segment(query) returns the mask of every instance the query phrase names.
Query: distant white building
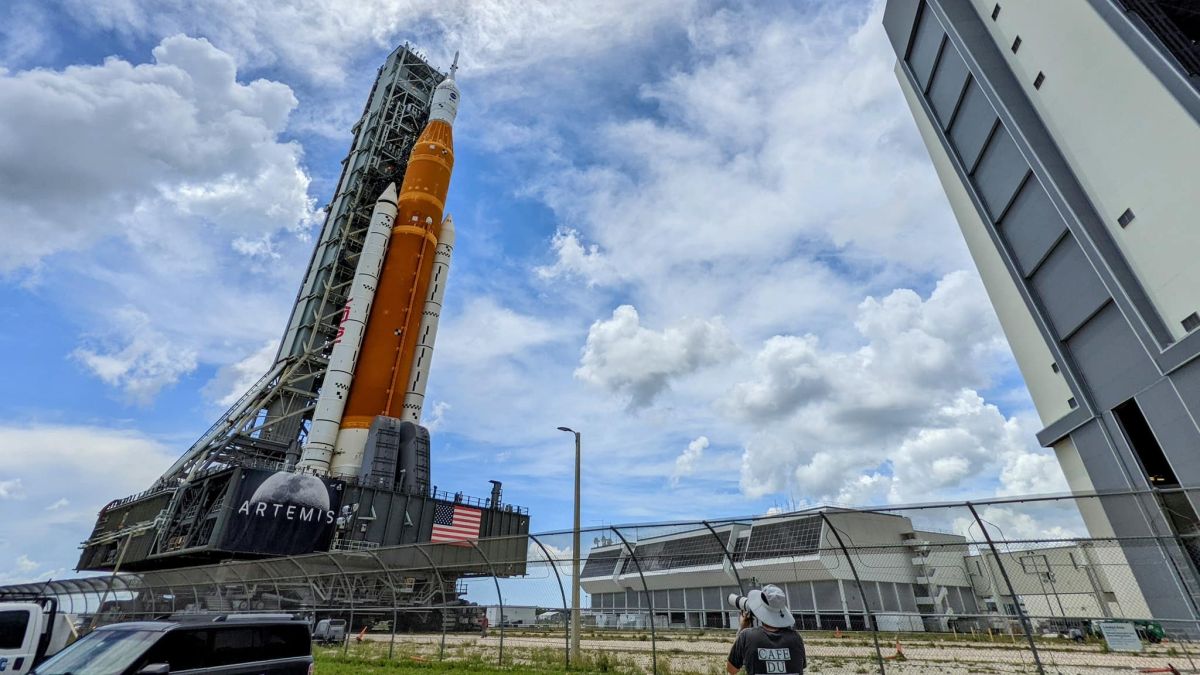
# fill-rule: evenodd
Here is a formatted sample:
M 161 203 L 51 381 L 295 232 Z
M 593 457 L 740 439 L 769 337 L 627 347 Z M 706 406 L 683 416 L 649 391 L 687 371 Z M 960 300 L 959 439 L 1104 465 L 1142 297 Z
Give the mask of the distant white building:
M 993 555 L 976 551 L 963 536 L 915 529 L 909 517 L 829 508 L 673 533 L 630 543 L 637 560 L 622 543 L 602 542 L 588 553 L 581 575 L 582 586 L 591 596 L 591 613 L 599 627 L 645 627 L 653 614 L 656 627 L 724 628 L 737 626 L 737 613 L 727 603 L 727 595 L 739 592 L 739 578 L 747 589 L 769 583 L 785 588 L 799 628 L 810 630 L 862 630 L 868 627 L 864 603 L 882 631 L 941 631 L 1002 626 L 1017 609 L 1001 578 Z M 1114 585 L 1109 581 L 1119 549 L 1095 549 L 1080 545 L 1025 551 L 1004 550 L 1001 557 L 1017 592 L 1019 605 L 1035 618 L 1102 618 L 1110 616 L 1149 616 L 1134 583 Z M 854 562 L 853 570 L 828 526 L 836 527 Z M 643 592 L 643 577 L 650 596 Z

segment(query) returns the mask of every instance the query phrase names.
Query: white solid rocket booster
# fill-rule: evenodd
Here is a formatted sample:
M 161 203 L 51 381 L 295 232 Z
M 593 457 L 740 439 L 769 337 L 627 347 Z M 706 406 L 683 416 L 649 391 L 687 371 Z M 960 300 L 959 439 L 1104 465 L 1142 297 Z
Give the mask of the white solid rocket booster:
M 455 239 L 455 231 L 452 218 L 448 215 L 442 222 L 441 236 L 436 247 L 434 260 L 411 372 L 403 404 L 402 419 L 419 425 L 423 405 L 446 286 Z
M 325 473 L 329 468 L 351 383 L 364 331 L 378 283 L 378 277 L 388 245 L 397 211 L 397 186 L 392 182 L 380 196 L 374 207 L 346 304 L 305 445 L 298 466 Z

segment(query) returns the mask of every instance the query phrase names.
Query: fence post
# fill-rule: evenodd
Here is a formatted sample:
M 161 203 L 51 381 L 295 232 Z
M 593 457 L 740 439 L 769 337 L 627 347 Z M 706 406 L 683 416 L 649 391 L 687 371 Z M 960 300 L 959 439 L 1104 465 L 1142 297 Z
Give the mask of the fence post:
M 1017 613 L 1033 657 L 1038 673 L 1045 675 L 1045 670 L 1034 640 L 1031 624 L 1021 605 L 1019 598 L 1014 588 L 998 550 L 973 503 L 968 500 L 965 504 L 970 511 L 975 521 L 979 526 L 987 544 L 996 561 L 1004 581 L 1013 599 L 1014 608 Z
M 392 593 L 392 619 L 390 629 L 389 651 L 388 658 L 390 659 L 394 658 L 394 649 L 397 619 L 397 613 L 398 599 L 395 581 L 390 570 L 379 556 L 373 551 L 368 550 L 365 552 L 376 561 L 385 575 Z
M 424 550 L 421 544 L 414 544 L 413 548 L 419 552 L 426 559 L 438 580 L 438 585 L 442 598 L 442 603 L 441 639 L 439 649 L 439 660 L 443 660 L 446 638 L 446 623 L 444 614 L 447 610 L 445 599 L 445 581 L 441 573 L 440 568 L 433 560 L 431 556 Z
M 556 562 L 551 557 L 547 549 L 537 537 L 536 535 L 530 533 L 529 537 L 539 546 L 553 570 L 559 586 L 564 608 L 564 629 L 565 649 L 564 654 L 566 667 L 570 668 L 570 647 L 571 637 L 568 629 L 570 614 L 564 588 L 562 582 L 561 576 L 558 571 Z
M 318 606 L 317 602 L 319 599 L 317 585 L 303 565 L 300 564 L 295 557 L 283 557 L 278 560 L 290 562 L 299 572 L 300 576 L 295 578 L 297 584 L 303 583 L 307 590 L 311 595 L 313 601 L 310 609 L 313 619 L 313 628 L 315 628 L 318 617 Z M 286 583 L 290 577 L 280 576 Z
M 355 612 L 354 599 L 354 589 L 344 569 L 334 554 L 325 553 L 325 556 L 338 568 L 343 584 L 346 585 L 350 607 L 348 627 L 343 646 L 343 654 L 347 654 L 351 635 L 354 630 L 354 616 Z
M 652 673 L 657 675 L 657 661 L 656 640 L 655 621 L 653 601 L 653 594 L 649 589 L 644 576 L 643 571 L 638 558 L 633 548 L 617 527 L 612 527 L 613 532 L 621 539 L 623 545 L 630 556 L 634 563 L 643 586 L 643 591 L 647 600 L 649 611 L 652 651 Z
M 880 674 L 885 675 L 885 666 L 878 638 L 878 631 L 875 619 L 871 612 L 866 594 L 856 568 L 845 545 L 840 533 L 829 518 L 826 512 L 822 509 L 819 513 L 826 526 L 834 536 L 837 543 L 849 565 L 851 571 L 862 602 L 865 615 L 871 631 Z
M 708 529 L 721 546 L 724 555 L 729 563 L 740 591 L 741 595 L 745 595 L 747 591 L 738 571 L 735 562 L 727 545 L 721 538 L 709 521 L 701 521 L 704 526 Z
M 499 584 L 495 568 L 487 556 L 478 545 L 476 540 L 466 540 L 480 555 L 491 572 L 494 583 L 496 587 L 499 607 L 499 650 L 498 665 L 503 666 L 504 630 L 504 605 L 503 594 Z

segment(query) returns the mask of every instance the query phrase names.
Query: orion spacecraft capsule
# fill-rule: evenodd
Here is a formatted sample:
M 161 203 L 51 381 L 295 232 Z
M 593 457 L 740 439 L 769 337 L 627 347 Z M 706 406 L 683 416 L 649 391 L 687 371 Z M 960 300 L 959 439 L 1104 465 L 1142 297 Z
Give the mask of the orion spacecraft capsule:
M 379 416 L 419 423 L 454 241 L 454 225 L 443 213 L 454 162 L 452 126 L 456 116 L 460 94 L 455 79 L 457 54 L 449 75 L 433 91 L 429 121 L 412 148 L 398 196 L 391 185 L 377 202 L 324 382 L 299 467 L 337 476 L 356 476 L 361 474 L 369 428 Z

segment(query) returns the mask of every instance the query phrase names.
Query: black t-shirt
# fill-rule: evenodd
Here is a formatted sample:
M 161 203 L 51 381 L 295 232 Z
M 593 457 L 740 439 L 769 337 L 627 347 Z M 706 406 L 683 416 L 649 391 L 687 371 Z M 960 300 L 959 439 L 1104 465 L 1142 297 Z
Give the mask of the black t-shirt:
M 748 674 L 753 675 L 765 674 L 800 675 L 806 666 L 806 658 L 803 642 L 798 633 L 791 629 L 780 629 L 770 632 L 760 626 L 741 631 L 737 637 L 728 657 L 729 663 L 738 668 L 745 667 Z

